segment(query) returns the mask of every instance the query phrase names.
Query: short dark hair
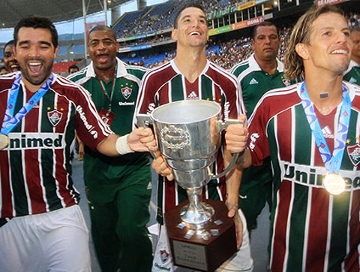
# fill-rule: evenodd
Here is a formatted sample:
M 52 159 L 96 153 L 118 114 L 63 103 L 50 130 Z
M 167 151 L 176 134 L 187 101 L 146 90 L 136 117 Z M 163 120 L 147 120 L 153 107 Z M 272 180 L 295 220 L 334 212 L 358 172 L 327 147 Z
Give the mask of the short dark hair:
M 360 32 L 360 25 L 356 25 L 352 27 L 351 28 L 351 32 Z
M 279 30 L 278 28 L 273 22 L 269 21 L 265 21 L 263 22 L 262 22 L 254 27 L 252 33 L 252 39 L 254 40 L 256 36 L 258 28 L 260 27 L 273 26 L 275 27 L 278 35 L 279 37 Z
M 95 31 L 109 31 L 112 35 L 115 41 L 116 39 L 116 34 L 114 30 L 110 27 L 105 25 L 95 25 L 95 26 L 91 28 L 89 32 L 89 37 L 91 33 Z
M 14 29 L 14 41 L 16 46 L 18 39 L 18 33 L 20 28 L 23 27 L 38 28 L 47 29 L 50 31 L 52 38 L 52 43 L 55 48 L 58 47 L 58 33 L 54 25 L 49 18 L 45 17 L 37 16 L 32 16 L 34 15 L 27 17 L 20 20 L 17 24 Z
M 178 26 L 178 22 L 180 15 L 182 12 L 184 10 L 188 8 L 197 8 L 203 11 L 206 16 L 206 13 L 202 5 L 198 3 L 194 2 L 196 3 L 185 4 L 178 12 L 175 17 L 174 22 L 174 28 L 175 30 Z
M 73 64 L 68 67 L 68 71 L 69 73 L 71 69 L 77 69 L 77 71 L 79 71 L 79 67 L 75 64 Z
M 11 41 L 8 41 L 5 45 L 3 49 L 3 50 L 5 54 L 5 48 L 10 45 L 14 45 L 15 43 L 15 41 L 13 40 L 9 40 Z

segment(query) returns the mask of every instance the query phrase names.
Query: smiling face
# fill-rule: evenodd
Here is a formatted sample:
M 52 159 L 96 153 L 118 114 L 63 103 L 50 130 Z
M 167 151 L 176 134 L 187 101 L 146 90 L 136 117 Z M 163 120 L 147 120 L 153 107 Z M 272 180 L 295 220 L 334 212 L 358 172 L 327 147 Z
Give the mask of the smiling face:
M 13 53 L 14 45 L 15 44 L 8 44 L 4 49 L 4 65 L 8 72 L 15 72 L 20 70 L 20 67 L 17 61 L 14 57 L 14 51 Z
M 172 34 L 172 38 L 177 41 L 178 46 L 186 47 L 190 46 L 191 47 L 205 47 L 208 39 L 208 29 L 206 17 L 205 13 L 201 9 L 194 7 L 190 7 L 184 9 L 179 15 L 177 23 L 177 27 L 173 30 Z
M 51 74 L 53 62 L 57 54 L 58 48 L 55 48 L 52 42 L 52 37 L 51 33 L 48 29 L 42 28 L 21 27 L 18 32 L 17 37 L 17 43 L 14 50 L 15 56 L 20 66 L 23 77 L 23 79 L 30 90 L 37 90 L 42 84 Z
M 116 54 L 119 48 L 119 45 L 115 38 L 113 32 L 106 30 L 96 30 L 91 32 L 89 36 L 88 48 L 88 52 L 93 62 L 95 70 L 107 70 L 115 67 L 116 63 Z
M 296 48 L 297 52 L 304 60 L 305 73 L 311 73 L 314 71 L 330 71 L 331 73 L 342 74 L 347 68 L 349 64 L 352 45 L 350 38 L 350 30 L 344 17 L 337 13 L 330 12 L 332 13 L 326 13 L 321 15 L 313 22 L 310 35 L 309 44 L 305 43 L 298 44 Z

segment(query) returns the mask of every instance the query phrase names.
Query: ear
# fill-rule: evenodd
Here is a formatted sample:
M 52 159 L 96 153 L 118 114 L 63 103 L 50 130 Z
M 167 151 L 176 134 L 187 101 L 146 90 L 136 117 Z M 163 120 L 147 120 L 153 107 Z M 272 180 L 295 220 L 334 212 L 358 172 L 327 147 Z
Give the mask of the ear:
M 54 60 L 56 58 L 58 53 L 59 47 L 59 46 L 55 48 L 54 53 Z
M 171 35 L 171 36 L 173 40 L 177 41 L 177 29 L 173 29 Z
M 309 58 L 308 52 L 307 50 L 307 46 L 303 43 L 298 43 L 297 45 L 296 43 L 295 49 L 296 53 L 303 59 L 305 59 L 305 60 Z

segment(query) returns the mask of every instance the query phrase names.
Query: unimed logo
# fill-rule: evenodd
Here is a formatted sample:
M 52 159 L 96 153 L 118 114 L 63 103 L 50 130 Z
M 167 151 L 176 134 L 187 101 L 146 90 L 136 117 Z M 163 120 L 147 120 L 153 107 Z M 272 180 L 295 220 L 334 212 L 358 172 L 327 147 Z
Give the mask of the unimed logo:
M 42 133 L 38 134 L 30 133 L 9 133 L 10 139 L 9 150 L 26 149 L 59 149 L 64 148 L 65 144 L 63 140 L 64 136 L 63 134 L 51 133 Z

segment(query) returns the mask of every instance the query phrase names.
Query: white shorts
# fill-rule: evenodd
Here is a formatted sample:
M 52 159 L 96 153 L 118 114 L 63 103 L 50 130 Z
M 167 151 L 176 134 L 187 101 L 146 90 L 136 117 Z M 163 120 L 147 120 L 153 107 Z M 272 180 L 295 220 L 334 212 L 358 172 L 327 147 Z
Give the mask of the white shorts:
M 238 212 L 243 224 L 243 239 L 242 244 L 239 250 L 228 260 L 223 263 L 216 271 L 219 272 L 236 271 L 247 272 L 251 272 L 253 269 L 253 260 L 251 254 L 250 241 L 245 218 L 241 210 L 239 208 Z M 152 272 L 161 272 L 165 271 L 174 272 L 178 272 L 195 271 L 189 269 L 178 267 L 173 264 L 167 236 L 166 228 L 162 227 L 160 231 L 157 245 L 155 250 L 154 257 Z
M 29 272 L 50 271 L 83 272 L 91 271 L 91 266 L 89 248 L 89 235 L 83 215 L 79 206 L 74 204 L 74 206 L 40 214 L 17 217 L 14 218 L 0 228 L 0 271 L 4 272 L 25 271 Z

